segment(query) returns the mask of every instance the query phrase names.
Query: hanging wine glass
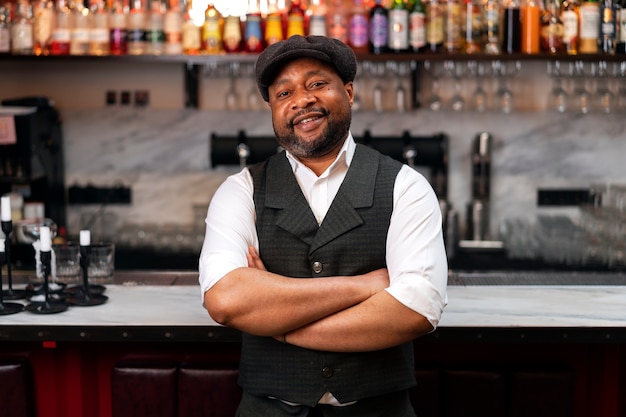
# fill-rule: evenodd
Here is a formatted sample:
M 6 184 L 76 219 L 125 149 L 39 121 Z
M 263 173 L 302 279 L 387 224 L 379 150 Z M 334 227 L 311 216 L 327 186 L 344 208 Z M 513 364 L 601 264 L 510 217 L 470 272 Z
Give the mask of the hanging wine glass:
M 424 69 L 430 76 L 432 85 L 431 90 L 430 96 L 428 100 L 428 107 L 433 111 L 437 111 L 441 110 L 442 104 L 442 99 L 439 93 L 439 77 L 442 69 L 438 69 L 436 63 L 432 63 L 427 59 L 424 63 Z
M 563 79 L 561 73 L 560 61 L 555 61 L 554 63 L 548 62 L 548 74 L 552 79 L 552 88 L 550 96 L 550 108 L 554 109 L 563 114 L 567 109 L 568 94 L 563 87 Z
M 483 86 L 484 76 L 485 78 L 485 67 L 482 63 L 475 61 L 469 61 L 468 64 L 468 69 L 470 73 L 475 79 L 475 88 L 472 94 L 473 102 L 474 109 L 480 112 L 485 112 L 487 108 L 487 94 Z

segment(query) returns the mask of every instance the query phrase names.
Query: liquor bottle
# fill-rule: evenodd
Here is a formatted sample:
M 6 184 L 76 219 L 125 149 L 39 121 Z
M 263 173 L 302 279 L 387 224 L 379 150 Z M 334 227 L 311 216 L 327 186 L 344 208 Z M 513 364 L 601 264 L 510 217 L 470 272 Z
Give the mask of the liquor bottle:
M 349 44 L 349 20 L 347 3 L 342 0 L 329 0 L 327 11 L 327 36 L 340 40 L 346 44 Z
M 563 40 L 565 52 L 570 55 L 576 55 L 578 52 L 579 24 L 579 0 L 564 0 L 561 6 L 561 19 L 563 23 Z
M 407 52 L 409 48 L 409 12 L 403 0 L 393 0 L 388 10 L 389 25 L 387 46 L 389 51 L 398 53 L 401 52 Z
M 33 2 L 33 27 L 34 55 L 48 55 L 49 53 L 50 40 L 55 17 L 54 16 L 54 2 L 50 0 L 41 0 Z
M 249 0 L 246 16 L 246 22 L 244 36 L 245 51 L 252 53 L 259 53 L 263 51 L 262 17 L 259 5 L 259 0 Z
M 427 46 L 427 50 L 434 53 L 439 53 L 443 51 L 445 38 L 444 5 L 441 0 L 427 0 L 425 5 L 426 11 L 426 26 Z
M 463 21 L 464 22 L 462 36 L 463 45 L 462 52 L 469 54 L 473 54 L 481 52 L 483 50 L 484 36 L 483 30 L 485 26 L 485 21 L 483 13 L 483 8 L 479 0 L 465 0 L 464 18 Z
M 521 30 L 521 52 L 527 54 L 538 54 L 540 51 L 540 41 L 541 9 L 536 0 L 525 0 L 525 1 L 521 8 L 521 21 L 522 25 Z
M 446 0 L 444 7 L 444 32 L 445 36 L 444 41 L 444 50 L 449 53 L 458 53 L 461 49 L 461 43 L 462 35 L 461 37 L 462 17 L 462 6 L 460 0 Z
M 500 54 L 501 49 L 500 46 L 501 45 L 500 36 L 501 8 L 499 0 L 485 0 L 484 4 L 485 32 L 486 43 L 484 47 L 484 52 L 487 54 Z
M 224 19 L 223 38 L 223 47 L 225 52 L 229 53 L 233 53 L 242 51 L 243 47 L 243 36 L 241 28 L 241 20 L 239 16 L 235 15 L 229 15 Z
M 65 0 L 57 0 L 55 18 L 55 25 L 51 33 L 50 50 L 50 55 L 69 55 L 71 35 L 72 25 L 72 15 L 67 3 Z
M 369 38 L 369 49 L 371 53 L 380 54 L 387 51 L 387 46 L 389 26 L 389 22 L 387 9 L 382 4 L 382 0 L 376 0 L 374 6 L 370 9 L 368 34 Z
M 622 0 L 620 7 L 618 10 L 617 27 L 617 35 L 616 50 L 616 54 L 626 54 L 626 0 Z
M 268 13 L 266 19 L 265 33 L 264 38 L 266 46 L 268 46 L 278 42 L 284 39 L 283 22 L 283 15 L 280 9 L 278 8 L 276 0 L 270 0 L 268 6 Z
M 182 40 L 182 35 L 183 15 L 180 6 L 180 0 L 169 0 L 169 4 L 164 16 L 164 23 L 163 23 L 165 39 L 164 46 L 164 54 L 169 55 L 178 55 L 183 53 Z
M 616 38 L 616 8 L 613 0 L 602 0 L 600 4 L 600 23 L 598 43 L 598 48 L 600 53 L 609 54 L 615 54 Z
M 160 0 L 150 0 L 149 3 L 148 12 L 145 19 L 145 27 L 144 31 L 145 35 L 145 39 L 144 54 L 151 55 L 159 55 L 163 54 L 165 47 L 165 39 L 164 20 L 165 16 L 164 3 Z
M 224 20 L 222 15 L 215 7 L 213 3 L 208 3 L 205 13 L 205 20 L 202 29 L 202 48 L 205 53 L 210 54 L 220 54 L 223 50 L 223 39 L 222 39 Z
M 127 17 L 127 55 L 140 55 L 144 54 L 146 47 L 146 8 L 144 0 L 132 0 L 132 6 Z
M 600 19 L 599 6 L 597 0 L 584 0 L 581 4 L 579 11 L 580 13 L 580 38 L 578 48 L 578 52 L 582 54 L 593 54 L 598 52 L 598 43 Z
M 192 0 L 186 0 L 185 5 L 185 11 L 183 16 L 182 37 L 183 54 L 188 55 L 199 55 L 201 52 L 201 28 L 193 19 L 193 5 Z
M 426 14 L 424 5 L 422 0 L 415 0 L 409 14 L 409 42 L 411 50 L 416 53 L 422 53 L 426 51 Z
M 553 54 L 558 54 L 564 52 L 565 48 L 563 39 L 564 29 L 564 25 L 561 19 L 560 12 L 561 5 L 559 0 L 546 0 L 546 6 L 541 16 L 540 47 L 542 52 Z
M 93 24 L 89 36 L 89 54 L 97 56 L 109 55 L 110 50 L 109 41 L 109 14 L 106 10 L 104 0 L 93 0 L 90 5 L 91 13 L 93 17 Z
M 520 6 L 517 0 L 505 0 L 503 7 L 503 18 L 502 53 L 510 54 L 521 52 L 521 19 Z
M 11 49 L 10 24 L 10 11 L 7 2 L 0 4 L 0 55 L 6 55 L 10 53 Z
M 78 2 L 73 4 L 70 9 L 73 15 L 73 26 L 70 35 L 70 55 L 87 55 L 89 52 L 89 37 L 91 29 L 93 25 L 93 18 L 87 3 L 87 7 L 80 2 Z
M 30 3 L 26 0 L 18 0 L 16 7 L 15 13 L 11 22 L 11 53 L 15 55 L 32 55 L 34 43 L 33 40 L 33 30 L 32 7 Z
M 369 48 L 368 29 L 369 22 L 368 19 L 368 12 L 364 3 L 363 0 L 354 0 L 353 6 L 349 16 L 349 46 L 357 53 L 363 53 L 368 52 Z
M 287 38 L 288 38 L 294 35 L 298 35 L 305 36 L 305 14 L 301 4 L 301 0 L 292 0 L 290 4 L 289 8 L 287 12 Z
M 128 6 L 123 0 L 114 0 L 110 12 L 109 38 L 110 52 L 111 55 L 126 55 L 128 50 L 128 28 L 127 24 Z
M 327 36 L 326 19 L 327 14 L 327 10 L 325 0 L 311 0 L 310 4 L 306 11 L 308 16 L 309 24 L 309 35 L 322 36 Z

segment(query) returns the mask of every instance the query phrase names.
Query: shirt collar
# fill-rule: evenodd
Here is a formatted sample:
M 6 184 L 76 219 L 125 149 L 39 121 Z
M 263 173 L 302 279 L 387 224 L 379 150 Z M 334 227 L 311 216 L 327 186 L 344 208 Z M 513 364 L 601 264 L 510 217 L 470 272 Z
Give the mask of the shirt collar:
M 353 158 L 356 148 L 356 144 L 350 131 L 335 160 L 320 177 L 327 175 L 342 163 L 347 167 L 349 167 Z M 296 172 L 300 169 L 308 169 L 305 165 L 300 162 L 297 158 L 288 151 L 285 152 L 293 171 Z

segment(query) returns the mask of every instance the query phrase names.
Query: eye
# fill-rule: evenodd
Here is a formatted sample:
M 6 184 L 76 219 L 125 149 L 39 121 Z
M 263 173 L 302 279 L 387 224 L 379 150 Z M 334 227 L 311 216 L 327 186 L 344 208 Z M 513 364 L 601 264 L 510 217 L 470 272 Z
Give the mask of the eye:
M 311 87 L 314 88 L 319 88 L 324 87 L 327 83 L 324 81 L 316 81 L 312 83 L 311 82 Z

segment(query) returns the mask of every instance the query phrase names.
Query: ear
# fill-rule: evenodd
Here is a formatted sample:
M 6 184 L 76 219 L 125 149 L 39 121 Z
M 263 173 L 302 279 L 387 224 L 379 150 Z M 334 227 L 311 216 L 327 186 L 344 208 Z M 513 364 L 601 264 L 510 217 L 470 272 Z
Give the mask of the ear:
M 349 98 L 350 105 L 351 107 L 354 101 L 354 85 L 353 81 L 350 81 L 346 83 L 345 82 L 344 86 L 346 93 L 347 94 Z

